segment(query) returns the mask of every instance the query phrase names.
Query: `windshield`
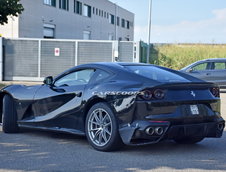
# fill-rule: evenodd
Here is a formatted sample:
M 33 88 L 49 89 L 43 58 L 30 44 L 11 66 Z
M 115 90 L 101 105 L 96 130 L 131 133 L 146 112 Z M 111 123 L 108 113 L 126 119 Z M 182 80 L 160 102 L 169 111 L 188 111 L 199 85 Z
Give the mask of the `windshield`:
M 135 73 L 142 76 L 149 78 L 153 80 L 157 80 L 157 81 L 166 83 L 171 82 L 189 82 L 191 81 L 177 74 L 166 70 L 158 67 L 156 66 L 137 66 L 133 65 L 135 66 L 125 66 L 126 68 Z

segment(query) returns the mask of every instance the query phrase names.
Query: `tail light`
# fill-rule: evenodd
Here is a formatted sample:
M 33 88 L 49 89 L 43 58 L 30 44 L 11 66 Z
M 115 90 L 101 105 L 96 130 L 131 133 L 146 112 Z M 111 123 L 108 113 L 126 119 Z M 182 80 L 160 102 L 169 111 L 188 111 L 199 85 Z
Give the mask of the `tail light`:
M 158 89 L 154 91 L 154 97 L 157 99 L 163 99 L 165 95 L 164 91 L 160 89 Z
M 139 98 L 143 99 L 144 100 L 159 100 L 164 98 L 165 96 L 165 91 L 161 89 L 155 89 L 153 90 L 144 90 L 139 94 Z
M 210 89 L 210 90 L 213 95 L 213 96 L 218 97 L 220 97 L 220 92 L 219 87 L 214 87 Z
M 152 92 L 148 90 L 145 90 L 141 92 L 140 95 L 142 99 L 147 100 L 151 100 L 152 98 Z

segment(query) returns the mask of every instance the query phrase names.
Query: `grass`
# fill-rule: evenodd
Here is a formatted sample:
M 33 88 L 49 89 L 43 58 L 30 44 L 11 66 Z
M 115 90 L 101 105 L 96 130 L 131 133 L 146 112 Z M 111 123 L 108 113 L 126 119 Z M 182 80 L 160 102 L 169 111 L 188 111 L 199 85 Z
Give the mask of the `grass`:
M 152 48 L 151 52 L 151 56 L 152 58 L 150 62 L 158 65 L 167 67 L 178 70 L 196 61 L 204 59 L 213 58 L 226 58 L 226 45 L 214 45 L 216 44 L 211 45 L 207 44 L 208 45 L 202 44 L 168 44 L 166 45 L 156 45 Z
M 6 86 L 6 84 L 4 84 L 0 83 L 0 89 Z

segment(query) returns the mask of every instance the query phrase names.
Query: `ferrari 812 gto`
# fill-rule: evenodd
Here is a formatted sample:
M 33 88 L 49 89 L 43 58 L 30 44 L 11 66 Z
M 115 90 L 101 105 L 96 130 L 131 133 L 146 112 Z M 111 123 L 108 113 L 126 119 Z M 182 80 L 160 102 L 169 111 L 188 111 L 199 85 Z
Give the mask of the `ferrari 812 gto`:
M 11 85 L 1 89 L 0 96 L 0 105 L 2 129 L 5 133 L 17 133 L 21 127 L 53 131 L 65 132 L 80 135 L 84 135 L 93 148 L 102 151 L 110 151 L 118 149 L 123 145 L 140 145 L 157 143 L 165 139 L 173 140 L 178 143 L 197 143 L 207 137 L 212 137 L 217 138 L 221 137 L 225 126 L 225 122 L 221 116 L 220 107 L 220 95 L 218 86 L 212 83 L 206 82 L 191 76 L 174 70 L 158 66 L 138 63 L 94 63 L 76 66 L 53 78 L 52 76 L 46 77 L 42 85 L 29 86 L 21 85 Z

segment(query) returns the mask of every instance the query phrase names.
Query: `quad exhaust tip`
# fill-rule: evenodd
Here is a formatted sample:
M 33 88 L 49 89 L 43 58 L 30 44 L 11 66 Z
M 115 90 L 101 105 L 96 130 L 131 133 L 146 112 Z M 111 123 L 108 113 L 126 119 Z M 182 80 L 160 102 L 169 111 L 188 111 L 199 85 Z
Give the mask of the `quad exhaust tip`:
M 163 128 L 162 127 L 159 127 L 155 128 L 155 133 L 158 135 L 162 135 L 163 133 Z
M 153 127 L 149 127 L 146 129 L 146 133 L 149 135 L 153 135 L 155 131 Z
M 149 135 L 153 135 L 154 134 L 158 135 L 162 135 L 164 131 L 163 128 L 164 127 L 160 127 L 152 128 L 154 127 L 149 127 L 146 129 L 146 133 Z

